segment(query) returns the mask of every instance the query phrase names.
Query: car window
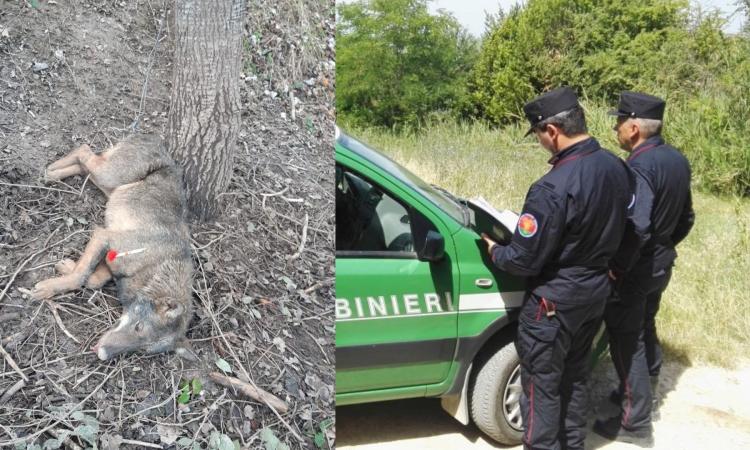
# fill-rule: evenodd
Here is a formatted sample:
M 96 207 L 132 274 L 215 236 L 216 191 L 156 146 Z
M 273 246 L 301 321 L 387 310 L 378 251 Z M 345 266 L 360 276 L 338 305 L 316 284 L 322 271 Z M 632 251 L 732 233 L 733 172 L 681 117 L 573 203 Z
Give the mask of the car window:
M 341 133 L 338 139 L 342 146 L 362 157 L 405 184 L 419 192 L 426 198 L 457 221 L 465 226 L 468 225 L 465 208 L 450 194 L 444 190 L 428 184 L 407 169 L 385 155 L 348 135 Z
M 386 255 L 408 254 L 413 255 L 413 239 L 408 210 L 388 193 L 359 175 L 337 165 L 336 173 L 336 252 L 361 252 Z

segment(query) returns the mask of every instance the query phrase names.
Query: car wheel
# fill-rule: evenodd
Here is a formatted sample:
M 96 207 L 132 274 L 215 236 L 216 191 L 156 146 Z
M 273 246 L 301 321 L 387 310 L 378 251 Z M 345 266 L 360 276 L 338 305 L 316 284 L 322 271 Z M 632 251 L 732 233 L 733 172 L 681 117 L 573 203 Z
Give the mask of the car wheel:
M 522 418 L 519 401 L 522 394 L 520 361 L 514 343 L 510 342 L 502 346 L 493 353 L 486 354 L 475 373 L 471 386 L 470 401 L 471 417 L 478 428 L 493 439 L 503 444 L 516 445 L 520 443 L 523 431 Z

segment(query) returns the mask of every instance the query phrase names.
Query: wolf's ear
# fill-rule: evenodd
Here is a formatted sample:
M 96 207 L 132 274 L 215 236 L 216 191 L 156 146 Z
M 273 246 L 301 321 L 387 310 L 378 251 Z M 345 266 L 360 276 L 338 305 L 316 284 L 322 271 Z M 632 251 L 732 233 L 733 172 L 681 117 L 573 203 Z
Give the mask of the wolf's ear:
M 173 298 L 165 298 L 159 310 L 160 315 L 166 320 L 170 322 L 180 317 L 184 312 L 184 305 L 180 302 Z

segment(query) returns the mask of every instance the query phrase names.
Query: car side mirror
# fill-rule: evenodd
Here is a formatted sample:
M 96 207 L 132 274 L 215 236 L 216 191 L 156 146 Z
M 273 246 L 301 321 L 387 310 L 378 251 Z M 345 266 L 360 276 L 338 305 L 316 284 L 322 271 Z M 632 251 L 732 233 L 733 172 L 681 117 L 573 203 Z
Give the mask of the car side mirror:
M 429 230 L 426 235 L 423 246 L 418 255 L 420 261 L 438 262 L 442 260 L 445 254 L 445 242 L 443 236 L 438 232 L 433 230 Z

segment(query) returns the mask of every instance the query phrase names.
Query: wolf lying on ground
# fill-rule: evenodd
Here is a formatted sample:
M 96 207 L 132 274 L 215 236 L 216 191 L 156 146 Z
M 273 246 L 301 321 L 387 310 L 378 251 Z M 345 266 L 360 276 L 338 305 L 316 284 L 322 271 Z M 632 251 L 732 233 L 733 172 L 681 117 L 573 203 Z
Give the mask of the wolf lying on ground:
M 95 228 L 87 245 L 77 262 L 67 259 L 57 263 L 56 268 L 60 275 L 37 283 L 30 294 L 37 299 L 44 299 L 85 286 L 97 290 L 112 278 L 116 282 L 118 298 L 124 308 L 118 326 L 107 331 L 92 349 L 100 359 L 106 360 L 126 352 L 140 350 L 150 354 L 174 350 L 180 355 L 192 359 L 185 334 L 192 315 L 192 283 L 193 273 L 188 226 L 185 220 L 185 201 L 180 169 L 168 155 L 162 140 L 157 136 L 133 135 L 100 154 L 94 154 L 88 145 L 83 145 L 47 167 L 46 178 L 58 181 L 73 175 L 90 175 L 90 179 L 108 198 L 105 214 L 105 228 Z

